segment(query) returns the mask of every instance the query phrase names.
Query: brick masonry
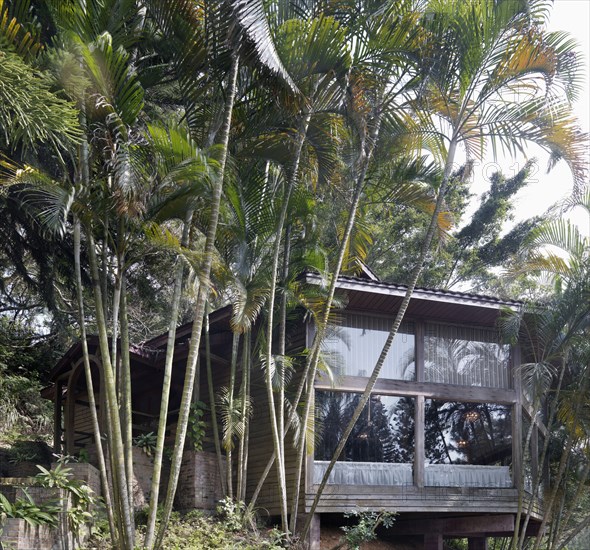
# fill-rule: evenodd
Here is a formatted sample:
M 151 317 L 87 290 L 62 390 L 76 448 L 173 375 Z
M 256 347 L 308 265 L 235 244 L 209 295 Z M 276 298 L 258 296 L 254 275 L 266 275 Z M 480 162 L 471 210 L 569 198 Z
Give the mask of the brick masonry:
M 176 508 L 180 510 L 200 509 L 213 510 L 218 502 L 223 496 L 221 489 L 221 479 L 217 463 L 217 456 L 213 453 L 206 452 L 184 451 L 175 503 Z M 225 456 L 223 465 L 225 469 Z
M 61 524 L 56 530 L 45 526 L 32 527 L 22 519 L 16 518 L 6 518 L 0 533 L 0 540 L 4 549 L 9 550 L 55 550 L 74 547 L 73 535 L 68 533 L 66 512 L 62 512 Z M 57 502 L 65 502 L 65 495 L 58 489 L 35 486 L 35 478 L 1 478 L 0 483 L 0 490 L 12 503 L 16 499 L 25 497 L 25 490 L 35 503 L 40 504 L 52 501 Z M 101 491 L 100 486 L 100 478 L 98 470 L 89 464 L 81 463 L 71 463 L 64 466 L 71 470 L 70 475 L 75 479 L 83 481 L 99 496 Z M 82 537 L 88 534 L 83 531 Z M 52 470 L 58 465 L 53 464 Z
M 3 524 L 1 538 L 3 547 L 7 550 L 35 550 L 59 548 L 60 547 L 56 537 L 55 531 L 45 526 L 32 527 L 25 522 L 25 520 L 17 518 L 7 518 Z

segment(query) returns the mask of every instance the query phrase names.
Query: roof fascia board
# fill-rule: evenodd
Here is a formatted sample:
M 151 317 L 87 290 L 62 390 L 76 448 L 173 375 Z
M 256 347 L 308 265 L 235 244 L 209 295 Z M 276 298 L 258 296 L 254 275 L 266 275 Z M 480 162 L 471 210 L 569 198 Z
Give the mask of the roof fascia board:
M 475 296 L 463 295 L 459 293 L 448 293 L 445 291 L 422 289 L 415 289 L 412 295 L 413 300 L 433 301 L 444 303 L 463 305 L 468 305 L 497 310 L 503 308 L 507 308 L 513 311 L 520 311 L 520 306 L 516 303 L 511 303 L 489 298 L 484 296 Z M 337 284 L 337 289 L 350 290 L 399 297 L 404 297 L 408 289 L 381 282 L 344 280 L 340 279 Z M 305 277 L 306 282 L 313 284 L 321 284 L 323 279 L 318 275 L 307 273 Z

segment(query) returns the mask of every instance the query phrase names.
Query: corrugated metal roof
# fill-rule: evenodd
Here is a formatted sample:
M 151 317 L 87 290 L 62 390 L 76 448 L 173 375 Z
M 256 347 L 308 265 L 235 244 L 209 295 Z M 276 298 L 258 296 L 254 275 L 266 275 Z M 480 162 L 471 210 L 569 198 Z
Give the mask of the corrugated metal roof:
M 499 307 L 504 306 L 514 308 L 518 308 L 524 303 L 516 300 L 505 300 L 492 296 L 446 290 L 421 287 L 416 287 L 414 293 L 414 298 L 439 297 L 443 299 L 458 299 L 464 301 L 466 300 L 481 304 L 493 304 Z M 388 291 L 394 294 L 405 294 L 409 286 L 389 282 L 375 281 L 357 277 L 341 275 L 339 278 L 338 287 L 343 288 L 350 287 L 350 285 L 355 285 L 356 289 L 367 292 L 376 291 Z M 307 273 L 304 278 L 309 282 L 319 283 L 322 279 L 319 275 L 312 273 Z

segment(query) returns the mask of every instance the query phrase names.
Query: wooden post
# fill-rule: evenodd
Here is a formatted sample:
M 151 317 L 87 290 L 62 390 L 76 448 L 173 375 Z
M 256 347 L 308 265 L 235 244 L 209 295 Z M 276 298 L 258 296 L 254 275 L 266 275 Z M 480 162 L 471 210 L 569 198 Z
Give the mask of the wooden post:
M 539 430 L 535 423 L 532 427 L 532 431 L 530 445 L 531 469 L 533 480 L 539 480 L 541 472 L 539 471 L 538 462 L 539 455 L 538 434 Z
M 487 538 L 483 537 L 469 537 L 468 540 L 468 550 L 488 550 Z
M 420 321 L 415 323 L 415 358 L 416 380 L 418 382 L 424 382 L 425 378 L 424 367 L 424 345 L 425 333 L 424 322 Z
M 521 361 L 520 346 L 514 346 L 512 350 L 512 368 L 514 388 L 516 393 L 516 402 L 513 407 L 512 414 L 512 468 L 513 486 L 520 490 L 523 488 L 522 466 L 523 440 L 522 425 L 523 420 L 522 415 L 522 402 L 523 398 L 522 393 L 521 375 L 519 369 Z
M 417 487 L 422 488 L 424 487 L 424 464 L 425 458 L 424 439 L 424 423 L 425 419 L 424 406 L 424 395 L 417 395 L 415 402 L 415 432 L 414 477 L 414 483 Z
M 56 390 L 54 410 L 54 454 L 62 454 L 62 412 L 63 405 L 62 392 L 62 380 L 56 380 Z
M 302 541 L 305 549 L 308 550 L 320 550 L 320 514 L 313 514 L 313 515 L 309 531 L 306 540 Z M 298 521 L 298 525 L 302 526 L 305 522 L 305 516 Z
M 442 534 L 438 533 L 429 533 L 424 535 L 424 550 L 443 550 L 443 539 Z

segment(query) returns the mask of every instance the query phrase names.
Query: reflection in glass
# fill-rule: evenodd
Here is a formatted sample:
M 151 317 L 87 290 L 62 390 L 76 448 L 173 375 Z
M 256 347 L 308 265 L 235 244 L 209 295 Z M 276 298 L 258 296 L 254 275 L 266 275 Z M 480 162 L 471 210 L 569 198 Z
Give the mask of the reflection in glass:
M 509 465 L 511 461 L 512 451 L 511 407 L 506 405 L 483 403 L 441 402 L 443 401 L 425 400 L 425 450 L 426 462 L 432 464 Z
M 424 345 L 425 381 L 439 383 L 485 387 L 491 387 L 510 388 L 510 382 L 508 365 L 509 355 L 509 346 L 499 343 L 497 331 L 490 329 L 444 325 L 426 323 Z
M 412 463 L 414 456 L 414 398 L 372 395 L 355 426 L 339 459 L 340 461 L 363 462 Z M 316 391 L 316 430 L 315 460 L 330 460 L 360 399 L 360 394 L 355 393 Z
M 347 314 L 337 326 L 332 326 L 322 345 L 322 352 L 336 375 L 359 376 L 369 376 L 378 358 L 389 333 L 392 321 L 391 319 L 353 314 Z M 415 366 L 414 362 L 415 346 L 414 327 L 412 323 L 402 323 L 380 373 L 380 378 L 407 380 L 415 380 Z

